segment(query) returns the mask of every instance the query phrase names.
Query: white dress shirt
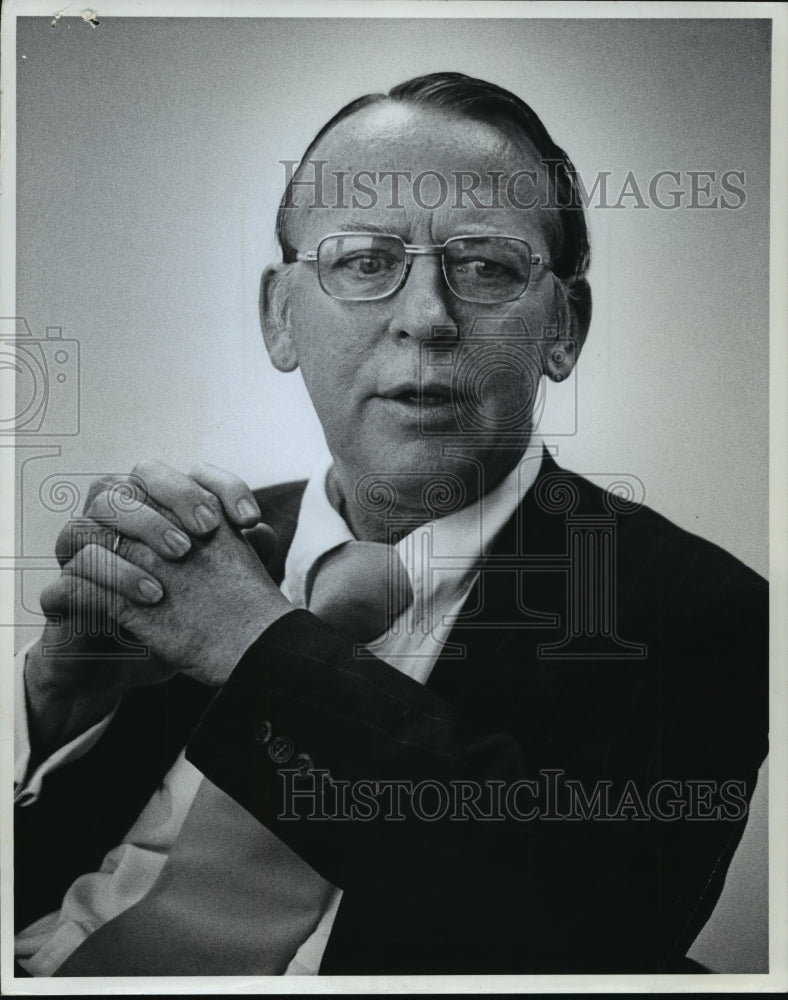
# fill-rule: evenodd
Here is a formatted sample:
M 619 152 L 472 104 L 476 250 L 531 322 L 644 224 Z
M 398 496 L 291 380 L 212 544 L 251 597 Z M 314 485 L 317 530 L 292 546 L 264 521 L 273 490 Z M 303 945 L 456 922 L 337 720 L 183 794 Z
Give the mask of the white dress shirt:
M 537 477 L 543 444 L 534 436 L 517 467 L 495 489 L 470 506 L 416 528 L 396 545 L 413 589 L 413 602 L 382 636 L 367 645 L 377 657 L 425 684 L 478 573 L 477 561 L 489 548 Z M 15 954 L 22 967 L 35 976 L 50 976 L 93 931 L 143 898 L 153 886 L 180 831 L 203 776 L 181 753 L 123 840 L 106 855 L 99 870 L 78 877 L 66 893 L 60 910 L 44 916 L 16 936 Z M 306 607 L 305 588 L 308 573 L 322 555 L 355 537 L 344 520 L 331 504 L 326 491 L 326 477 L 332 463 L 326 458 L 308 481 L 301 505 L 296 530 L 286 560 L 282 591 L 296 607 Z M 96 743 L 111 721 L 110 715 L 54 754 L 27 776 L 30 753 L 22 672 L 28 645 L 17 657 L 17 674 L 15 798 L 22 807 L 46 793 L 45 774 L 83 755 Z M 317 974 L 341 897 L 339 889 L 333 895 L 316 930 L 300 947 L 284 974 Z

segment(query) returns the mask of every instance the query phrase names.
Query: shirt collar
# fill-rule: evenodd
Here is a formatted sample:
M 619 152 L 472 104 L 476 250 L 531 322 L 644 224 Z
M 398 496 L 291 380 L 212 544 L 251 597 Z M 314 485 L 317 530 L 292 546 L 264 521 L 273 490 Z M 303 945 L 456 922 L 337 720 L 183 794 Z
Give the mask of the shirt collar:
M 535 433 L 520 461 L 501 483 L 470 505 L 420 526 L 397 542 L 397 549 L 409 576 L 416 603 L 451 599 L 451 592 L 466 586 L 469 578 L 478 568 L 476 563 L 489 549 L 536 479 L 541 462 L 542 440 Z M 333 463 L 330 456 L 325 456 L 318 464 L 308 482 L 302 499 L 296 530 L 286 558 L 282 591 L 296 607 L 306 607 L 306 583 L 310 571 L 317 561 L 330 550 L 355 538 L 344 518 L 331 506 L 326 489 L 327 475 Z

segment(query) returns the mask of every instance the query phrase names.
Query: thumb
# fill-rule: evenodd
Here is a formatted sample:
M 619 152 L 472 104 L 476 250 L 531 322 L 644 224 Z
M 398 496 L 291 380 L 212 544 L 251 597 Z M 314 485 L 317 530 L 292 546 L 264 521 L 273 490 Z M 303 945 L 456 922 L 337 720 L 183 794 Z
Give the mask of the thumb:
M 273 554 L 278 540 L 276 533 L 268 524 L 260 523 L 254 527 L 243 531 L 243 535 L 252 547 L 262 562 L 266 564 Z

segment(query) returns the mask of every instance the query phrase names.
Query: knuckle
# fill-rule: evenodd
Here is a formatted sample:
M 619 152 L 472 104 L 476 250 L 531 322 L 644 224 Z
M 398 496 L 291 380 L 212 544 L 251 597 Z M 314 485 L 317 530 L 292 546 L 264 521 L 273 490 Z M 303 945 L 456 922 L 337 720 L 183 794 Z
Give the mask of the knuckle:
M 55 544 L 55 554 L 61 566 L 71 558 L 73 551 L 80 543 L 80 534 L 74 531 L 70 523 L 62 528 L 57 537 Z
M 148 570 L 155 565 L 155 560 L 153 551 L 146 542 L 123 536 L 122 537 L 117 552 L 120 559 L 144 570 Z
M 171 467 L 155 459 L 142 459 L 135 464 L 131 472 L 131 478 L 137 482 L 138 489 L 145 493 L 150 492 L 151 484 L 161 480 L 165 480 L 171 475 L 173 471 Z
M 88 544 L 77 551 L 71 560 L 64 568 L 64 573 L 70 577 L 81 576 L 93 560 L 91 551 L 93 547 L 92 544 Z
M 214 478 L 222 481 L 231 486 L 245 488 L 245 484 L 242 479 L 232 472 L 222 467 L 207 463 L 205 467 Z
M 138 511 L 133 524 L 133 533 L 129 532 L 130 536 L 146 544 L 150 544 L 151 540 L 156 539 L 169 524 L 165 509 L 162 505 L 153 500 L 149 500 L 147 504 Z
M 196 480 L 203 492 L 207 489 L 212 496 L 215 491 L 226 492 L 236 492 L 243 487 L 242 481 L 232 473 L 222 468 L 207 462 L 202 462 L 192 467 L 189 474 L 192 479 Z
M 111 517 L 115 519 L 125 513 L 131 512 L 143 505 L 145 501 L 146 492 L 143 484 L 132 475 L 125 477 L 113 477 L 104 479 L 101 484 L 101 488 L 92 493 L 89 497 L 85 507 L 84 516 L 99 518 Z
M 147 495 L 136 511 L 136 516 L 133 521 L 137 531 L 149 532 L 151 525 L 158 525 L 162 518 L 166 519 L 171 517 L 163 503 L 159 502 L 149 495 Z
M 78 573 L 83 567 L 86 561 L 90 560 L 91 551 L 93 547 L 92 543 L 87 543 L 79 548 L 73 555 L 71 560 L 64 569 L 66 569 L 71 573 Z
M 105 475 L 95 478 L 89 487 L 83 510 L 83 513 L 87 513 L 98 496 L 106 491 L 117 478 L 109 475 Z
M 145 477 L 146 473 L 150 473 L 153 469 L 155 464 L 154 460 L 150 459 L 141 459 L 135 463 L 131 471 L 132 476 L 143 478 Z
M 45 613 L 49 610 L 59 606 L 63 591 L 63 583 L 61 578 L 46 585 L 41 592 L 39 598 L 42 609 Z
M 100 516 L 104 516 L 109 512 L 108 487 L 95 494 L 89 504 L 85 507 L 84 516 L 94 518 Z
M 115 554 L 118 559 L 129 559 L 129 550 L 133 542 L 126 536 L 120 536 L 115 549 Z
M 104 563 L 113 557 L 113 553 L 106 548 L 94 542 L 91 542 L 84 546 L 76 553 L 74 561 L 79 562 L 81 566 L 88 565 L 95 565 L 98 563 Z
M 119 516 L 125 513 L 133 512 L 144 506 L 147 500 L 148 494 L 146 482 L 131 473 L 128 477 L 115 480 L 107 489 L 104 494 L 103 499 L 112 514 Z
M 199 462 L 191 466 L 187 474 L 189 478 L 197 479 L 212 475 L 212 467 L 207 463 L 203 462 Z
M 116 484 L 117 488 L 125 487 L 127 499 L 133 498 L 140 504 L 145 504 L 149 493 L 147 484 L 148 480 L 144 477 L 132 472 L 123 481 Z
M 72 557 L 69 561 L 64 564 L 61 571 L 61 576 L 58 582 L 62 585 L 70 585 L 70 579 L 75 576 L 75 557 Z

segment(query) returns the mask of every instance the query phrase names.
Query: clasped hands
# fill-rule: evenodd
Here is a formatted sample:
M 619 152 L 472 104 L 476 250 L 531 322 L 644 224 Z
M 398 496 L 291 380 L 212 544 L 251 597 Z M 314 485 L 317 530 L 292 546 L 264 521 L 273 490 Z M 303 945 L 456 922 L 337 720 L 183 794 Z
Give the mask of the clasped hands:
M 93 484 L 84 515 L 100 530 L 75 532 L 67 525 L 58 538 L 56 553 L 62 568 L 61 577 L 42 592 L 40 605 L 50 621 L 62 624 L 77 608 L 84 613 L 107 615 L 151 651 L 155 660 L 127 680 L 127 685 L 162 680 L 180 670 L 206 684 L 221 685 L 245 651 L 270 624 L 292 608 L 266 570 L 262 561 L 271 551 L 276 537 L 269 527 L 259 524 L 260 512 L 253 495 L 242 479 L 211 465 L 201 465 L 185 475 L 162 463 L 147 462 L 137 465 L 128 481 L 100 480 Z M 121 537 L 115 551 L 95 541 L 85 542 L 85 535 L 101 536 L 100 526 L 112 523 Z M 119 504 L 112 491 L 135 489 L 135 502 Z M 111 545 L 112 534 L 105 529 L 106 544 Z

